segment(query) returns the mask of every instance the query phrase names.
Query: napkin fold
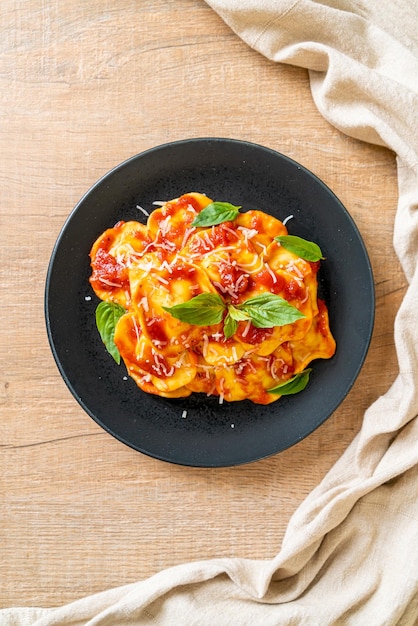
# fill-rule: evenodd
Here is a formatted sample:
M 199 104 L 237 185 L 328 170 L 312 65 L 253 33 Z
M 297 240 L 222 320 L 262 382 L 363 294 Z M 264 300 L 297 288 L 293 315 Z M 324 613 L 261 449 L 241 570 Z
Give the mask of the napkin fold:
M 190 563 L 167 569 L 146 580 L 96 594 L 56 609 L 18 608 L 0 610 L 0 624 L 21 626 L 84 625 L 253 626 L 351 626 L 414 625 L 418 623 L 418 294 L 418 5 L 410 0 L 210 0 L 206 1 L 247 44 L 275 62 L 297 65 L 308 69 L 313 99 L 321 114 L 334 126 L 354 138 L 385 146 L 397 154 L 399 200 L 394 226 L 394 245 L 409 285 L 394 325 L 399 374 L 390 389 L 367 410 L 359 433 L 329 473 L 296 511 L 289 523 L 280 552 L 270 560 L 219 559 Z

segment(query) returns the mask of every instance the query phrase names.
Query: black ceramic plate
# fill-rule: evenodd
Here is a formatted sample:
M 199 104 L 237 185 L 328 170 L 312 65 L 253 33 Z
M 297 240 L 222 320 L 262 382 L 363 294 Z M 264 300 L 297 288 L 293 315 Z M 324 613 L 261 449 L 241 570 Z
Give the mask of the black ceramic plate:
M 151 149 L 122 163 L 97 182 L 80 201 L 67 219 L 54 248 L 47 275 L 45 301 L 46 322 L 50 344 L 59 369 L 72 394 L 89 415 L 109 433 L 136 450 L 161 460 L 189 466 L 218 467 L 247 463 L 282 451 L 308 436 L 331 415 L 346 396 L 358 375 L 368 350 L 374 319 L 374 288 L 370 262 L 359 232 L 346 210 L 335 196 L 317 177 L 286 156 L 258 145 L 227 139 L 209 138 L 176 142 Z M 328 361 L 315 361 L 308 388 L 296 395 L 285 397 L 266 407 L 247 401 L 219 404 L 218 399 L 199 394 L 180 400 L 170 400 L 146 394 L 127 376 L 125 366 L 116 364 L 104 348 L 95 326 L 95 310 L 98 300 L 89 286 L 89 251 L 94 240 L 106 229 L 120 220 L 147 220 L 136 205 L 152 210 L 154 201 L 168 200 L 190 191 L 199 191 L 216 200 L 265 211 L 282 220 L 293 214 L 287 225 L 289 232 L 317 242 L 326 257 L 319 274 L 320 290 L 329 307 L 330 323 L 337 345 L 336 355 Z

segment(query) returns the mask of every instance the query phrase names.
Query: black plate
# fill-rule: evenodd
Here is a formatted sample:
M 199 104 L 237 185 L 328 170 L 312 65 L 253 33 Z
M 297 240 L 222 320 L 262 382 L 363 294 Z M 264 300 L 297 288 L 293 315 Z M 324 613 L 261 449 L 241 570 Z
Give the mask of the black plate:
M 60 372 L 73 395 L 88 414 L 109 433 L 132 448 L 159 459 L 188 466 L 219 467 L 247 463 L 282 451 L 308 436 L 332 414 L 348 393 L 359 373 L 368 349 L 374 321 L 374 291 L 372 271 L 367 253 L 359 232 L 350 216 L 334 194 L 313 174 L 286 156 L 258 145 L 229 139 L 205 138 L 170 143 L 149 150 L 122 163 L 97 182 L 78 203 L 65 223 L 54 248 L 47 275 L 45 299 L 46 324 L 51 347 Z M 256 405 L 248 401 L 219 404 L 218 399 L 199 394 L 180 400 L 171 400 L 145 394 L 126 375 L 125 365 L 117 366 L 102 344 L 95 326 L 95 310 L 98 300 L 89 286 L 89 250 L 100 233 L 120 220 L 146 221 L 145 215 L 135 207 L 139 204 L 150 212 L 154 201 L 168 200 L 189 191 L 200 191 L 214 199 L 265 211 L 282 220 L 293 214 L 287 225 L 289 232 L 317 242 L 326 257 L 319 274 L 321 294 L 328 304 L 331 328 L 337 343 L 337 352 L 331 360 L 314 362 L 310 383 L 303 393 L 286 397 L 268 406 Z

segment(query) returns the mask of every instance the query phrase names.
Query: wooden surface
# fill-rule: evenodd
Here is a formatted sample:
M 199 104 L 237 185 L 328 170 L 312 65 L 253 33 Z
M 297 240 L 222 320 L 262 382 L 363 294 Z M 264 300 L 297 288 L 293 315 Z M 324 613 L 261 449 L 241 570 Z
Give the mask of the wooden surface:
M 365 409 L 386 390 L 398 372 L 393 337 L 393 321 L 406 284 L 392 249 L 392 229 L 397 197 L 395 159 L 389 151 L 352 140 L 334 129 L 320 115 L 312 102 L 306 70 L 272 63 L 245 45 L 202 0 L 3 0 L 1 13 L 0 92 L 1 295 L 0 428 L 0 606 L 27 605 L 56 606 L 88 594 L 142 579 L 166 567 L 192 560 L 228 556 L 269 559 L 278 552 L 290 516 L 347 447 L 359 429 Z M 44 280 L 51 251 L 62 224 L 81 195 L 110 168 L 134 154 L 167 141 L 200 136 L 223 136 L 253 141 L 281 151 L 305 165 L 326 182 L 341 199 L 357 223 L 368 248 L 375 275 L 377 302 L 375 331 L 366 363 L 351 393 L 334 415 L 309 438 L 281 454 L 240 468 L 206 470 L 174 466 L 136 453 L 104 432 L 79 407 L 60 378 L 47 342 L 43 311 Z

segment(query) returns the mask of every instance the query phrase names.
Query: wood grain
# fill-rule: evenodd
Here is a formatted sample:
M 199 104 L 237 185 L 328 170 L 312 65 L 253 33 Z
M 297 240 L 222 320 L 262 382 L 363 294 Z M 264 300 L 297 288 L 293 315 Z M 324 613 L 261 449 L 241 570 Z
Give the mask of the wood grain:
M 56 606 L 88 594 L 141 579 L 174 564 L 224 555 L 266 559 L 277 554 L 291 514 L 345 450 L 359 429 L 365 409 L 388 388 L 397 372 L 392 325 L 406 285 L 392 248 L 392 228 L 397 203 L 395 156 L 385 149 L 364 144 L 344 136 L 321 118 L 312 101 L 306 71 L 270 62 L 241 42 L 202 0 L 90 0 L 75 3 L 69 0 L 3 0 L 1 13 L 0 84 L 1 281 L 2 307 L 0 370 L 0 494 L 2 502 L 0 521 L 0 606 L 25 605 Z M 130 156 L 166 141 L 199 136 L 222 136 L 254 141 L 283 152 L 312 170 L 335 191 L 356 221 L 369 250 L 375 276 L 377 303 L 375 331 L 366 363 L 351 393 L 331 418 L 311 436 L 280 455 L 241 467 L 216 470 L 192 469 L 169 465 L 136 453 L 106 434 L 76 404 L 59 376 L 48 345 L 43 316 L 44 281 L 51 251 L 60 229 L 76 201 L 107 170 Z

